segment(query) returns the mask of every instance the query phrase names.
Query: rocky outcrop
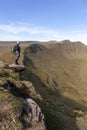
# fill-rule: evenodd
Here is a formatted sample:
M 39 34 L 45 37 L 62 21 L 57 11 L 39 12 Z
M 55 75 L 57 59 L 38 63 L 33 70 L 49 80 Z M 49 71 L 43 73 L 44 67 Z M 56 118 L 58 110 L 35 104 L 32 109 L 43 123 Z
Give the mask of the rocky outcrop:
M 19 80 L 18 77 L 15 77 L 15 79 L 13 79 L 14 75 L 18 74 L 13 71 L 11 71 L 11 75 L 10 74 L 10 70 L 6 69 L 1 69 L 0 72 L 0 106 L 0 130 L 34 130 L 44 130 L 46 129 L 44 119 L 44 115 L 41 111 L 40 107 L 39 106 L 32 98 L 36 98 L 40 99 L 40 98 L 39 94 L 37 94 L 31 82 Z M 11 77 L 12 74 L 13 77 Z
M 29 118 L 29 123 L 34 122 L 34 121 L 39 122 L 39 121 L 44 122 L 44 117 L 43 112 L 42 114 L 40 107 L 35 103 L 36 102 L 31 99 L 32 98 L 27 98 L 26 101 L 26 111 Z
M 17 72 L 21 72 L 25 70 L 25 66 L 22 64 L 17 65 L 15 64 L 5 64 L 5 68 L 11 69 Z
M 27 115 L 28 120 L 27 121 L 28 125 L 33 126 L 31 127 L 37 126 L 38 127 L 39 122 L 41 126 L 41 130 L 47 130 L 46 129 L 44 119 L 44 115 L 41 110 L 39 106 L 38 107 L 38 103 L 37 105 L 36 102 L 30 98 L 26 98 L 25 101 L 25 111 Z M 37 125 L 36 126 L 36 124 L 37 124 Z M 40 128 L 39 127 L 39 129 L 40 129 Z M 44 129 L 42 129 L 42 128 L 43 128 Z

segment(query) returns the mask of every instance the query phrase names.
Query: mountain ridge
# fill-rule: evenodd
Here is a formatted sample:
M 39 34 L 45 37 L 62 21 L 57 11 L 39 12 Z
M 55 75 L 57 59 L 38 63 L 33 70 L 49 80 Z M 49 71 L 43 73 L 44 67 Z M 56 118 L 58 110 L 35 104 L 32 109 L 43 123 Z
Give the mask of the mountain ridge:
M 24 46 L 23 44 L 22 48 L 23 46 L 22 52 L 25 54 L 21 55 L 20 60 L 24 59 L 23 60 L 23 62 L 26 67 L 25 71 L 21 73 L 23 80 L 28 81 L 32 83 L 37 94 L 38 93 L 39 94 L 39 98 L 34 98 L 37 104 L 39 105 L 43 112 L 45 116 L 46 120 L 46 124 L 47 130 L 82 130 L 87 128 L 87 79 L 86 81 L 87 75 L 87 47 L 83 43 L 79 42 L 62 41 L 62 43 L 58 42 L 51 43 L 49 42 L 44 42 L 46 43 L 41 42 Z M 13 60 L 13 56 L 9 53 L 11 52 L 6 50 L 5 55 L 9 57 L 9 60 L 11 63 Z M 3 53 L 4 49 L 0 55 L 0 59 L 2 59 L 7 62 L 8 60 L 6 57 L 3 57 L 4 51 Z M 26 89 L 24 90 L 25 94 L 27 94 Z M 16 78 L 15 76 L 12 77 Z

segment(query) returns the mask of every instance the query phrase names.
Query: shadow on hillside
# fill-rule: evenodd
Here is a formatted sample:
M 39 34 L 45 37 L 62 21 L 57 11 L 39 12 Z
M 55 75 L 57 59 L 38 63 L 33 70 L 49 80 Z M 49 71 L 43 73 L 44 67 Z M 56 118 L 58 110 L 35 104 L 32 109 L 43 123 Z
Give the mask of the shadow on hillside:
M 79 130 L 78 125 L 77 127 L 75 115 L 73 115 L 73 112 L 71 107 L 74 106 L 82 107 L 82 109 L 86 109 L 87 110 L 84 106 L 82 106 L 76 102 L 68 98 L 62 96 L 60 92 L 61 91 L 55 90 L 57 89 L 53 90 L 49 89 L 40 79 L 39 77 L 30 71 L 29 70 L 25 73 L 27 73 L 27 79 L 25 80 L 30 80 L 28 81 L 32 82 L 33 86 L 35 87 L 36 91 L 37 92 L 42 96 L 43 100 L 44 101 L 36 101 L 40 106 L 42 110 L 45 115 L 46 120 L 46 124 L 47 130 Z M 54 104 L 56 104 L 57 100 L 56 101 L 55 103 L 55 97 L 59 98 L 61 103 L 66 105 L 69 106 L 70 110 L 69 113 L 67 113 L 68 109 L 63 106 L 63 109 L 66 109 L 65 111 L 63 110 L 62 111 L 58 108 L 60 108 L 60 105 L 56 105 L 57 106 L 53 105 Z M 54 101 L 54 102 L 52 105 L 53 99 Z M 70 115 L 68 114 L 71 113 Z M 51 99 L 51 103 L 50 101 Z M 69 105 L 70 103 L 70 107 Z
M 30 59 L 26 57 L 26 62 L 27 66 L 30 66 L 34 68 L 35 70 L 36 68 L 34 64 L 31 59 Z M 27 61 L 28 61 L 28 62 L 27 63 Z
M 59 91 L 55 89 L 55 91 L 54 91 L 50 89 L 42 82 L 41 81 L 39 77 L 38 77 L 33 73 L 29 71 L 25 72 L 29 74 L 26 75 L 29 77 L 25 79 L 28 80 L 33 83 L 33 85 L 36 90 L 36 92 L 37 92 L 42 96 L 43 100 L 44 101 L 40 101 L 36 100 L 36 101 L 40 106 L 42 110 L 45 115 L 46 120 L 46 124 L 47 130 L 79 130 L 78 126 L 76 124 L 76 119 L 74 114 L 73 113 L 72 108 L 70 108 L 71 106 L 70 107 L 68 103 L 68 102 L 72 103 L 73 106 L 76 106 L 76 103 L 78 107 L 82 107 L 82 109 L 87 109 L 83 105 L 83 108 L 81 105 L 74 101 L 68 98 L 62 96 L 60 92 Z M 55 97 L 58 98 L 60 98 L 60 102 L 57 106 L 56 103 L 58 103 L 57 100 L 55 102 Z M 60 107 L 60 103 L 61 103 L 63 108 L 62 109 L 61 111 Z M 70 109 L 69 111 L 68 108 L 68 107 L 65 106 L 69 106 Z M 69 112 L 69 113 L 67 112 L 68 110 Z

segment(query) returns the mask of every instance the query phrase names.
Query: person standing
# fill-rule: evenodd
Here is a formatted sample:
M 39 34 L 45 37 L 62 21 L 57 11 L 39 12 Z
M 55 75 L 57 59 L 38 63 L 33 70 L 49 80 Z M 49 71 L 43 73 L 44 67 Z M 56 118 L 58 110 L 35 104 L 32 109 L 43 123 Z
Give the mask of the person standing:
M 18 61 L 20 57 L 20 53 L 21 49 L 20 46 L 20 42 L 18 40 L 17 43 L 15 46 L 15 64 L 18 65 L 19 65 Z

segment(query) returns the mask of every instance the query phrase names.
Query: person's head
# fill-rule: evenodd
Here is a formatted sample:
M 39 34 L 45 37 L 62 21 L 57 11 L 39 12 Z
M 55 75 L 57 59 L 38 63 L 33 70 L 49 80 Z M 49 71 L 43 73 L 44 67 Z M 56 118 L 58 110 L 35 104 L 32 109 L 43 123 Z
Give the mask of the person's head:
M 17 45 L 20 45 L 20 43 L 21 42 L 17 41 Z

